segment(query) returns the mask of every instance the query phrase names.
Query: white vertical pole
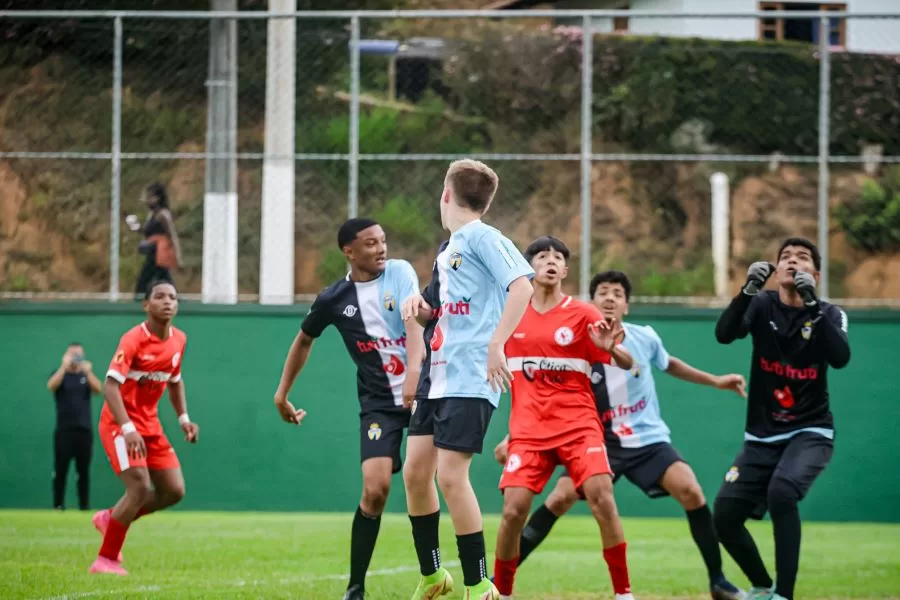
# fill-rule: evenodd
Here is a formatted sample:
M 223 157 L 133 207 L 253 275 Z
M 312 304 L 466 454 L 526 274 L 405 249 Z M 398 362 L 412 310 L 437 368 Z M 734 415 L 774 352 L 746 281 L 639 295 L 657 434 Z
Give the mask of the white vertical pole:
M 348 218 L 356 218 L 358 214 L 358 190 L 359 146 L 359 111 L 360 89 L 360 23 L 359 16 L 355 15 L 351 18 L 350 65 L 351 76 L 350 85 L 351 100 L 350 105 L 348 183 Z
M 237 23 L 232 19 L 210 19 L 209 69 L 207 83 L 208 97 L 207 153 L 231 156 L 206 159 L 206 187 L 204 201 L 202 272 L 202 302 L 207 303 L 236 304 L 238 296 L 238 250 L 237 245 L 238 201 L 236 185 L 236 153 Z M 237 11 L 237 0 L 212 0 L 211 7 L 214 11 Z
M 821 269 L 818 295 L 824 299 L 828 299 L 830 286 L 829 277 L 829 169 L 830 109 L 830 51 L 829 47 L 830 25 L 828 16 L 821 16 L 819 24 L 820 74 L 819 97 L 818 199 L 818 232 L 817 243 L 821 258 Z
M 710 178 L 712 191 L 711 224 L 712 252 L 714 268 L 715 294 L 719 299 L 726 299 L 729 294 L 728 276 L 729 258 L 730 233 L 729 210 L 729 179 L 723 172 L 716 172 Z
M 294 296 L 294 201 L 295 75 L 295 56 L 296 24 L 294 18 L 270 18 L 268 22 L 265 136 L 262 195 L 260 270 L 260 304 L 292 304 Z M 295 0 L 269 0 L 269 12 L 294 12 Z
M 122 77 L 123 27 L 122 16 L 117 16 L 114 21 L 114 53 L 112 99 L 111 197 L 110 214 L 110 252 L 109 266 L 110 270 L 109 293 L 109 301 L 114 302 L 118 300 L 120 291 L 119 272 L 120 259 L 121 181 L 121 131 L 122 109 Z
M 591 177 L 592 165 L 592 83 L 593 37 L 592 18 L 586 14 L 582 21 L 582 40 L 583 38 L 581 113 L 581 234 L 579 292 L 582 299 L 588 299 L 591 274 L 591 229 L 592 207 Z

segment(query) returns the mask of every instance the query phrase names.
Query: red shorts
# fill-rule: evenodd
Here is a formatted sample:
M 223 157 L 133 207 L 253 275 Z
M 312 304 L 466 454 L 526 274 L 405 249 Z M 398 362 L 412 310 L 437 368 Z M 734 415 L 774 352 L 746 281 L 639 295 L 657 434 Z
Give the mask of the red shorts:
M 499 483 L 499 488 L 522 487 L 530 490 L 536 494 L 541 493 L 557 465 L 562 464 L 567 470 L 573 481 L 575 488 L 580 490 L 585 481 L 590 477 L 595 475 L 612 474 L 606 450 L 603 433 L 591 433 L 573 440 L 553 449 L 536 450 L 527 448 L 523 444 L 510 441 L 508 449 L 508 459 Z
M 142 435 L 146 448 L 146 456 L 142 458 L 136 458 L 129 456 L 124 437 L 117 425 L 109 425 L 101 422 L 99 428 L 99 436 L 110 463 L 116 475 L 130 468 L 141 467 L 153 470 L 162 470 L 180 468 L 180 463 L 174 449 L 161 429 L 158 434 Z

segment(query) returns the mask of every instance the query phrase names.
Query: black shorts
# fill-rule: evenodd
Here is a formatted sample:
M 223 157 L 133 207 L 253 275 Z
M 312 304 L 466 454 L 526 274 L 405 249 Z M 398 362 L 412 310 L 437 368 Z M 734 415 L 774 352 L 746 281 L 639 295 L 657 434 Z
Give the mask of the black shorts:
M 361 463 L 371 458 L 384 457 L 393 458 L 392 473 L 397 473 L 402 469 L 401 446 L 403 439 L 403 430 L 409 426 L 410 414 L 406 409 L 365 409 L 360 415 L 360 451 Z
M 607 454 L 613 474 L 613 481 L 616 482 L 623 476 L 640 489 L 650 498 L 661 498 L 669 495 L 659 484 L 666 470 L 673 464 L 680 462 L 686 462 L 675 448 L 669 442 L 661 442 L 638 448 L 624 448 L 616 446 L 607 446 Z M 564 472 L 562 476 L 567 477 L 568 473 Z
M 727 472 L 717 497 L 747 500 L 756 503 L 756 508 L 750 517 L 761 520 L 767 511 L 767 500 L 769 484 L 774 478 L 786 480 L 798 490 L 801 499 L 805 496 L 817 477 L 829 463 L 833 452 L 833 441 L 815 433 L 801 433 L 788 440 L 776 443 L 745 442 L 741 451 Z
M 434 435 L 434 447 L 468 453 L 481 454 L 483 443 L 494 408 L 488 399 L 451 397 L 435 399 L 418 399 L 413 406 L 408 435 L 412 436 L 423 435 Z

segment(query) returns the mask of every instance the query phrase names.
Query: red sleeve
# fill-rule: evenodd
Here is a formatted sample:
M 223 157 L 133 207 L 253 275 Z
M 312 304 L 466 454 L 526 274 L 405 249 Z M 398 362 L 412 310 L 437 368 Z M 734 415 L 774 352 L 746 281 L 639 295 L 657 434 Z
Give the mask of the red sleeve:
M 179 351 L 174 356 L 176 362 L 169 383 L 179 383 L 182 379 L 182 365 L 186 348 L 186 336 L 184 336 L 181 342 Z
M 115 380 L 121 384 L 125 383 L 127 376 L 136 357 L 139 349 L 139 338 L 134 331 L 130 331 L 121 337 L 116 351 L 108 369 L 106 376 Z
M 584 303 L 584 309 L 582 313 L 586 348 L 591 364 L 601 363 L 608 364 L 612 364 L 612 357 L 609 352 L 596 346 L 592 340 L 588 331 L 588 326 L 596 322 L 605 320 L 601 312 L 592 304 L 588 303 Z

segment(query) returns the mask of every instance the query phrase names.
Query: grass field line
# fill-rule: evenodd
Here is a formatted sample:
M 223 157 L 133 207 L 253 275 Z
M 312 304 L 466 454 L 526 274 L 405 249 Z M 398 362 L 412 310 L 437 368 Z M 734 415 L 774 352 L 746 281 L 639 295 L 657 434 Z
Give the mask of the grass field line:
M 130 589 L 102 590 L 83 592 L 47 597 L 40 600 L 70 600 L 110 594 L 140 594 L 160 591 L 167 588 L 180 587 L 177 585 L 145 585 Z M 345 573 L 340 574 L 316 575 L 297 576 L 280 579 L 278 583 L 284 585 L 297 583 L 346 579 L 349 576 Z M 366 577 L 379 576 L 386 576 L 419 571 L 419 567 L 406 565 L 397 567 L 370 570 Z M 235 580 L 217 582 L 216 586 L 235 588 L 249 587 L 268 584 L 272 581 L 264 580 Z M 443 562 L 444 567 L 451 568 L 459 566 L 459 561 Z

